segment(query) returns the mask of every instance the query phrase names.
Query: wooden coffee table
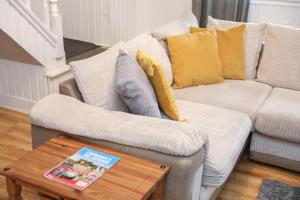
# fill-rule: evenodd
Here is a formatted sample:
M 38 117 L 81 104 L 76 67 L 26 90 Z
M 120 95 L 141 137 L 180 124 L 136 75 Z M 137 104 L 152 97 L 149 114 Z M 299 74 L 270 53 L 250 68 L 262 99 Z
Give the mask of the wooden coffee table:
M 8 192 L 10 200 L 21 200 L 21 186 L 29 187 L 36 191 L 40 194 L 56 199 L 73 200 L 77 199 L 84 200 L 126 200 L 155 199 L 159 200 L 163 199 L 165 181 L 167 173 L 170 169 L 169 167 L 120 152 L 112 150 L 106 147 L 102 147 L 65 136 L 59 136 L 49 140 L 36 149 L 29 153 L 24 157 L 14 162 L 0 172 L 6 179 Z M 113 155 L 120 157 L 122 159 L 98 179 L 84 190 L 80 191 L 48 179 L 42 176 L 43 174 L 79 150 L 84 147 L 87 147 Z

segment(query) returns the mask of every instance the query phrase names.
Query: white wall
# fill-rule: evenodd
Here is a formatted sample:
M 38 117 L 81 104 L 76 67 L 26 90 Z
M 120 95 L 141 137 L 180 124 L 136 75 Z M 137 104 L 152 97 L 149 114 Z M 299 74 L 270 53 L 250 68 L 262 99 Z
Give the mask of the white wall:
M 121 40 L 126 41 L 141 33 L 148 31 L 177 18 L 192 8 L 192 0 L 88 0 L 90 1 L 82 0 L 60 0 L 59 3 L 63 19 L 63 28 L 65 37 L 91 42 L 103 45 L 109 46 Z
M 47 76 L 47 73 L 45 73 L 45 67 L 6 60 L 0 59 L 0 107 L 4 107 L 10 109 L 25 113 L 28 113 L 32 107 L 37 101 L 46 96 L 50 94 L 57 93 L 59 88 L 59 83 L 74 76 L 72 74 L 69 70 L 65 70 L 64 73 L 59 73 L 52 77 Z
M 96 42 L 103 44 L 111 44 L 111 39 L 109 27 L 109 0 L 88 0 L 90 1 L 82 0 L 60 0 L 59 3 L 60 12 L 63 18 L 63 31 L 65 37 L 70 38 L 87 41 Z
M 35 102 L 41 98 L 47 95 L 47 80 L 44 74 L 44 67 L 35 65 L 25 64 L 17 62 L 5 60 L 0 59 L 0 83 L 1 87 L 0 94 L 0 107 L 4 107 L 8 108 L 22 112 L 28 112 Z
M 263 21 L 270 22 L 278 24 L 286 25 L 300 28 L 300 0 L 251 0 L 250 3 L 249 13 L 248 20 L 250 22 L 256 22 Z

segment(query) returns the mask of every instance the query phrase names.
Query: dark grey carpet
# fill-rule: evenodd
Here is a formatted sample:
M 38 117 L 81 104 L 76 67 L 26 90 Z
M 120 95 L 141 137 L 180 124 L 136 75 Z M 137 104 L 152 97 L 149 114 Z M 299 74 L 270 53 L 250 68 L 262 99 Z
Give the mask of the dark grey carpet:
M 257 200 L 300 200 L 300 187 L 296 187 L 277 181 L 273 180 L 265 179 L 261 185 L 260 188 L 259 194 L 257 198 Z
M 105 48 L 92 43 L 76 40 L 65 38 L 64 39 L 64 47 L 66 55 L 67 63 L 71 61 L 79 60 L 87 58 L 95 55 L 101 53 L 107 49 Z

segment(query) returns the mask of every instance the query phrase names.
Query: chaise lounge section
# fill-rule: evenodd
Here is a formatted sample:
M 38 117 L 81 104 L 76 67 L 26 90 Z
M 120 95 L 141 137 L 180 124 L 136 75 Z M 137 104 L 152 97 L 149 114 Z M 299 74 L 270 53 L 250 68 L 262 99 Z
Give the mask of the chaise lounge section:
M 247 139 L 251 129 L 251 121 L 247 115 L 239 112 L 203 104 L 198 104 L 190 102 L 177 100 L 177 103 L 183 115 L 189 119 L 189 123 L 185 124 L 182 130 L 182 122 L 170 122 L 170 120 L 156 120 L 150 118 L 146 120 L 162 121 L 159 128 L 155 128 L 154 125 L 148 125 L 150 130 L 147 132 L 141 127 L 148 127 L 142 123 L 143 119 L 134 123 L 131 118 L 130 122 L 132 129 L 126 131 L 128 124 L 125 117 L 119 123 L 117 119 L 121 113 L 115 112 L 107 112 L 104 114 L 102 110 L 98 108 L 101 113 L 97 114 L 92 113 L 97 109 L 90 106 L 89 110 L 80 109 L 80 107 L 89 106 L 77 100 L 68 98 L 61 95 L 54 95 L 42 100 L 35 106 L 31 112 L 32 128 L 32 140 L 34 148 L 38 146 L 50 138 L 54 137 L 59 134 L 65 134 L 85 140 L 127 153 L 172 166 L 172 169 L 167 177 L 165 199 L 199 199 L 199 195 L 203 199 L 215 198 L 234 167 L 247 144 Z M 156 146 L 153 150 L 131 143 L 133 138 L 137 136 L 132 135 L 127 137 L 127 144 L 111 139 L 116 137 L 116 133 L 124 135 L 133 131 L 146 135 L 152 132 L 156 133 L 156 137 L 152 139 L 148 137 L 143 139 L 150 141 L 155 141 Z M 206 141 L 197 146 L 199 149 L 191 154 L 177 154 L 183 150 L 185 145 L 184 138 L 190 130 L 195 130 L 195 134 L 202 138 L 200 141 Z M 62 94 L 77 94 L 72 97 L 81 97 L 80 92 L 74 83 L 76 79 L 72 79 L 65 82 L 60 85 L 60 90 Z M 106 138 L 98 134 L 106 128 L 101 127 L 104 124 L 110 124 L 115 120 L 115 125 L 124 123 L 119 131 L 116 127 L 112 125 L 115 129 L 112 138 Z M 160 152 L 158 140 L 163 141 L 167 144 L 161 146 L 166 147 L 170 146 L 171 138 L 161 137 L 167 133 L 171 134 L 175 137 L 179 138 L 177 146 L 173 146 L 168 151 Z M 165 123 L 174 125 L 174 129 L 169 129 L 165 131 L 161 125 Z M 185 146 L 195 146 L 196 140 L 194 141 Z M 88 130 L 95 128 L 94 132 Z M 113 118 L 109 116 L 115 114 Z M 94 115 L 98 117 L 89 117 Z M 139 124 L 138 128 L 135 124 Z M 112 135 L 111 131 L 108 135 Z M 50 110 L 53 112 L 46 112 Z

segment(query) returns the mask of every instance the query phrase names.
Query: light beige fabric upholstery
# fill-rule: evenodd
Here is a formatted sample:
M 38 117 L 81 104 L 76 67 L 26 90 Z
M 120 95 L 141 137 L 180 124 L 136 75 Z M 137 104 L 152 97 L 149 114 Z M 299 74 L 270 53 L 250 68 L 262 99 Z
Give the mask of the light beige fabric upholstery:
M 156 151 L 172 155 L 185 156 L 189 156 L 193 154 L 201 148 L 207 143 L 207 135 L 199 128 L 188 123 L 183 123 L 174 121 L 135 115 L 123 112 L 110 111 L 83 103 L 74 98 L 58 94 L 54 94 L 44 98 L 35 104 L 30 113 L 31 123 L 35 125 L 70 133 L 75 135 L 104 140 L 127 145 Z
M 104 108 L 108 110 L 121 111 L 128 111 L 127 107 L 121 98 L 118 94 L 116 90 L 115 81 L 115 66 L 117 58 L 119 53 L 119 49 L 123 47 L 124 42 L 120 42 L 108 50 L 102 53 L 92 57 L 83 60 L 72 62 L 70 63 L 71 69 L 76 80 L 77 84 L 85 102 L 88 104 L 99 107 Z
M 274 138 L 267 136 L 265 136 L 259 133 L 253 133 L 251 139 L 250 154 L 250 158 L 261 162 L 270 164 L 275 165 L 289 169 L 300 172 L 300 146 L 299 144 Z
M 173 21 L 158 28 L 152 31 L 151 35 L 159 40 L 162 40 L 166 38 L 167 36 L 178 35 L 188 33 L 191 26 L 196 27 L 198 27 L 198 23 L 197 19 L 194 14 L 190 11 L 182 16 L 178 19 Z
M 257 113 L 257 117 L 255 125 L 256 130 L 261 133 L 272 137 L 294 142 L 300 143 L 300 91 L 278 88 L 274 88 L 269 97 Z
M 235 110 L 248 114 L 252 120 L 255 118 L 255 112 L 261 105 L 265 100 L 271 91 L 271 87 L 265 84 L 264 84 L 249 80 L 225 80 L 225 82 L 220 84 L 216 84 L 204 85 L 179 89 L 174 90 L 175 95 L 176 99 L 184 100 L 199 103 L 207 104 Z
M 252 79 L 256 78 L 257 64 L 258 66 L 259 57 L 266 32 L 266 26 L 268 26 L 264 23 L 249 23 L 235 22 L 222 20 L 214 19 L 213 18 L 209 16 L 208 19 L 208 25 L 207 23 L 208 28 L 223 28 L 225 29 L 237 26 L 242 24 L 246 24 L 245 39 L 245 58 L 246 74 L 248 79 Z
M 257 76 L 258 80 L 267 83 L 271 84 L 274 86 L 291 89 L 300 90 L 300 29 L 277 25 L 268 24 L 267 32 L 267 36 L 265 44 L 263 53 L 259 67 Z
M 178 107 L 181 115 L 187 118 L 186 122 L 198 127 L 201 132 L 208 135 L 209 144 L 204 166 L 202 185 L 217 187 L 223 184 L 231 172 L 237 161 L 241 152 L 242 152 L 244 146 L 247 138 L 251 130 L 251 122 L 249 118 L 246 114 L 232 110 L 202 104 L 183 101 L 177 101 Z
M 215 200 L 217 198 L 219 193 L 223 187 L 224 186 L 217 187 L 213 187 L 201 186 L 200 200 Z
M 130 55 L 134 58 L 136 58 L 138 49 L 139 50 L 143 50 L 148 53 L 156 59 L 162 66 L 168 78 L 170 85 L 173 83 L 173 77 L 170 59 L 164 49 L 161 45 L 156 39 L 152 37 L 150 33 L 146 33 L 137 37 L 130 41 L 125 44 L 124 49 L 128 51 L 129 55 Z

